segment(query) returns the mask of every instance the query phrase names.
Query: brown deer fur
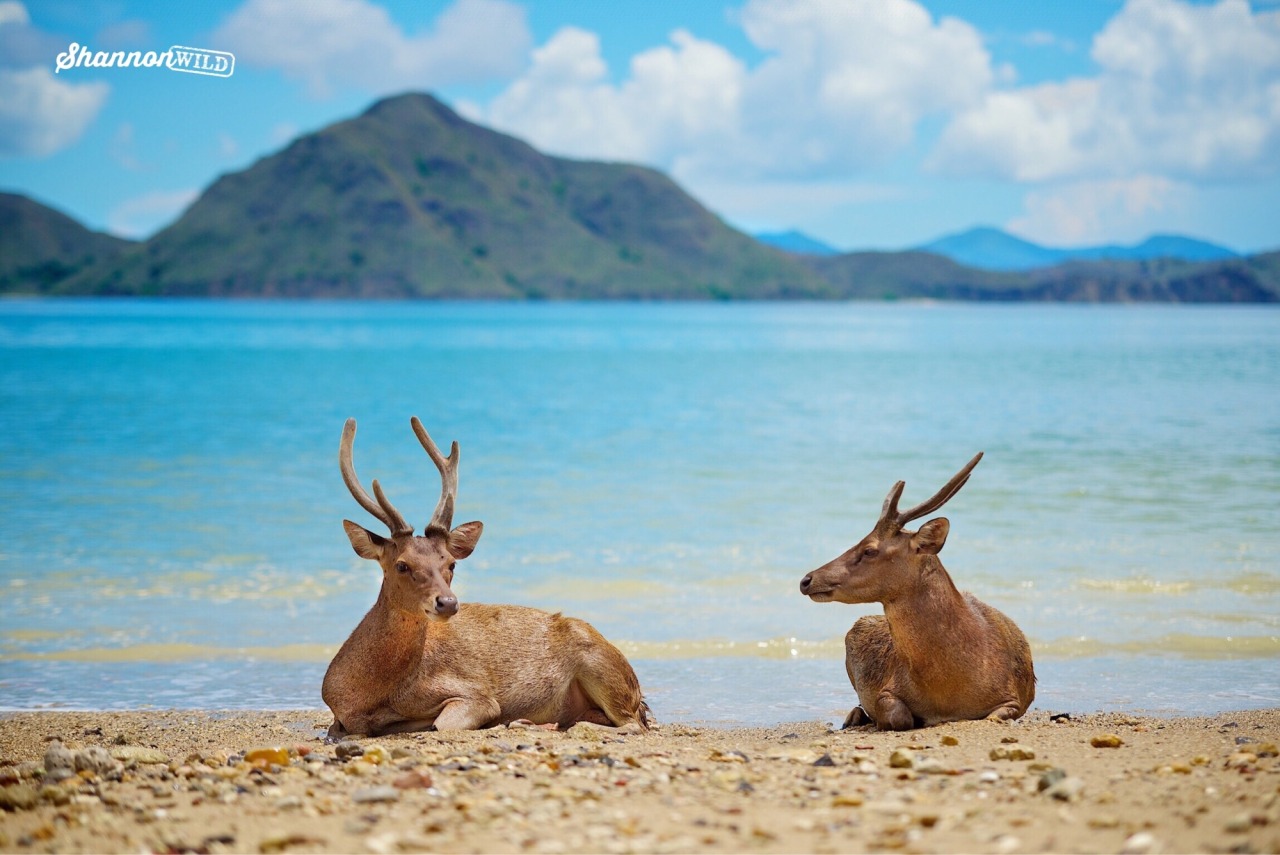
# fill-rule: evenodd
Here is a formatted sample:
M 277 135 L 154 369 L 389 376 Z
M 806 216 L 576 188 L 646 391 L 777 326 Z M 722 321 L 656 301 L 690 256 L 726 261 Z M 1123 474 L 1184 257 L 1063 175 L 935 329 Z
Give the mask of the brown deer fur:
M 415 417 L 411 425 L 442 474 L 442 495 L 433 518 L 420 537 L 388 501 L 375 479 L 373 499 L 360 486 L 350 459 L 356 423 L 348 419 L 339 453 L 343 477 L 357 501 L 392 530 L 391 538 L 381 537 L 346 519 L 343 524 L 356 554 L 380 563 L 384 579 L 377 600 L 332 660 L 323 682 L 322 697 L 335 716 L 329 735 L 334 739 L 350 734 L 374 735 L 428 729 L 477 729 L 522 720 L 566 728 L 578 722 L 643 729 L 648 727 L 648 712 L 634 671 L 621 652 L 584 621 L 513 605 L 459 604 L 450 587 L 457 562 L 471 554 L 484 527 L 477 521 L 450 528 L 456 491 L 458 444 L 445 459 Z
M 861 617 L 846 635 L 846 670 L 860 701 L 845 720 L 845 728 L 872 722 L 881 730 L 904 730 L 948 721 L 985 718 L 1003 720 L 1020 718 L 1034 699 L 1035 679 L 1029 643 L 1010 618 L 968 593 L 959 592 L 938 557 L 950 528 L 946 518 L 933 519 L 912 532 L 902 527 L 908 522 L 935 511 L 960 490 L 982 456 L 981 452 L 930 500 L 904 513 L 896 509 L 905 483 L 898 481 L 887 497 L 877 527 L 853 548 L 802 578 L 799 590 L 816 602 L 883 603 L 885 614 Z

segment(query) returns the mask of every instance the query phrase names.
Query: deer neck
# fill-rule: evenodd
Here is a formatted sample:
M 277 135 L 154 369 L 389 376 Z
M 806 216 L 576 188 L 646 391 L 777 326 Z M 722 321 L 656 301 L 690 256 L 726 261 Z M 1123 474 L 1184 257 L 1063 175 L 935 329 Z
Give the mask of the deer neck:
M 950 672 L 957 658 L 962 658 L 973 650 L 980 628 L 971 608 L 935 555 L 924 556 L 925 563 L 917 584 L 901 596 L 884 602 L 884 611 L 896 649 L 914 675 L 924 676 L 936 672 Z
M 381 677 L 410 672 L 418 668 L 422 660 L 424 644 L 428 633 L 428 618 L 420 610 L 410 611 L 393 606 L 382 589 L 377 600 L 356 631 L 362 645 L 371 653 Z

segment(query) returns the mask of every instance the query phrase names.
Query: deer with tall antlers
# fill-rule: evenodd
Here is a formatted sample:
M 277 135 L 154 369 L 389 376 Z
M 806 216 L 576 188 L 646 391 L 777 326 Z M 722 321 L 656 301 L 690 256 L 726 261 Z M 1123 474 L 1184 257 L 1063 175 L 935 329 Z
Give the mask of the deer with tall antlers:
M 458 476 L 459 448 L 455 441 L 447 458 L 443 455 L 415 416 L 411 427 L 442 476 L 442 492 L 433 515 L 420 536 L 390 502 L 375 478 L 371 498 L 358 481 L 352 460 L 356 420 L 346 421 L 338 457 L 344 482 L 358 503 L 391 530 L 388 539 L 346 519 L 342 522 L 355 553 L 380 564 L 384 580 L 376 602 L 332 660 L 323 681 L 322 697 L 335 715 L 328 736 L 334 740 L 350 734 L 378 735 L 419 730 L 478 729 L 517 721 L 566 728 L 580 722 L 631 729 L 648 729 L 648 712 L 634 671 L 622 653 L 586 622 L 521 606 L 460 603 L 450 588 L 457 562 L 471 555 L 484 527 L 479 521 L 452 526 Z
M 966 592 L 960 592 L 938 558 L 949 531 L 949 520 L 940 517 L 924 523 L 917 532 L 904 529 L 907 523 L 937 511 L 961 489 L 982 457 L 981 451 L 929 500 L 902 512 L 897 509 L 906 482 L 898 481 L 887 495 L 876 527 L 853 548 L 802 578 L 799 591 L 816 602 L 883 603 L 884 615 L 862 616 L 845 636 L 846 670 L 860 702 L 845 719 L 844 728 L 873 723 L 879 730 L 903 730 L 950 721 L 972 719 L 1010 720 L 1020 717 L 1034 700 L 1035 682 L 1031 652 L 1025 636 L 1010 618 Z

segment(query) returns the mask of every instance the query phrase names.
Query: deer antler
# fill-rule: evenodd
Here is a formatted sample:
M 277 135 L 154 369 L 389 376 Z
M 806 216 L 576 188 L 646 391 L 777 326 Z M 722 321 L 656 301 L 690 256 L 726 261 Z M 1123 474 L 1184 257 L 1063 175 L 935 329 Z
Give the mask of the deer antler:
M 930 499 L 903 512 L 896 510 L 906 482 L 898 481 L 890 491 L 885 500 L 877 527 L 883 527 L 895 530 L 900 529 L 909 522 L 931 513 L 940 508 L 956 494 L 966 483 L 972 470 L 983 457 L 983 452 L 979 452 Z
M 450 454 L 446 459 L 429 435 L 418 418 L 414 415 L 411 419 L 411 425 L 420 442 L 440 472 L 442 483 L 441 496 L 426 529 L 435 528 L 441 530 L 447 535 L 451 529 L 458 484 L 459 445 L 456 440 L 452 443 Z
M 353 446 L 356 429 L 356 420 L 350 417 L 345 423 L 340 446 L 339 463 L 344 482 L 355 499 L 363 508 L 386 525 L 394 536 L 413 534 L 413 527 L 404 518 L 386 497 L 377 479 L 371 481 L 376 500 L 370 497 L 361 485 L 355 471 L 353 461 Z

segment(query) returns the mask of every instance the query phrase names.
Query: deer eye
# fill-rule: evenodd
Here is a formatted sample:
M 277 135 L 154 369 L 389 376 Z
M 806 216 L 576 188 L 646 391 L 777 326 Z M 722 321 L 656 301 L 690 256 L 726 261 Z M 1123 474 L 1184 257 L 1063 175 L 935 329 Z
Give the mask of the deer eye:
M 873 547 L 866 549 L 863 553 L 863 558 L 873 558 L 879 555 L 879 550 Z
M 409 565 L 402 561 L 398 561 L 395 566 L 396 570 L 401 573 L 408 573 L 410 569 Z
M 449 569 L 452 573 L 456 568 L 456 561 L 451 561 L 449 567 Z

